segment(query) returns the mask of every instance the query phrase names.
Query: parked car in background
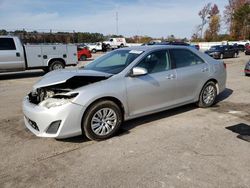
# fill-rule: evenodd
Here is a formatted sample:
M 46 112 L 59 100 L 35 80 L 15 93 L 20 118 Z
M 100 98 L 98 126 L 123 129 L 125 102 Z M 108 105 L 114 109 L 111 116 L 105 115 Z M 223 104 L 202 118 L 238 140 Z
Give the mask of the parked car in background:
M 250 76 L 250 60 L 249 60 L 246 65 L 244 71 L 246 76 Z
M 238 45 L 233 45 L 234 48 L 240 52 L 245 52 L 246 48 L 245 49 L 245 45 L 240 44 Z
M 91 52 L 90 51 L 87 47 L 78 47 L 77 50 L 78 60 L 81 61 L 85 61 L 88 59 L 86 58 L 91 58 L 92 56 Z
M 249 44 L 245 46 L 245 55 L 250 55 L 250 45 Z
M 75 70 L 68 70 L 56 71 L 46 75 L 33 86 L 33 90 L 24 98 L 23 103 L 24 121 L 28 129 L 36 135 L 42 137 L 64 138 L 84 134 L 90 139 L 95 140 L 101 140 L 106 139 L 112 136 L 117 132 L 123 121 L 169 109 L 191 103 L 195 103 L 200 107 L 204 108 L 212 106 L 215 102 L 216 96 L 224 90 L 226 85 L 226 68 L 223 62 L 214 59 L 195 49 L 183 46 L 163 45 L 161 46 L 143 46 L 119 49 L 106 54 L 83 67 Z
M 198 50 L 200 50 L 200 46 L 197 44 L 196 45 L 192 45 Z
M 47 72 L 58 69 L 62 69 L 66 66 L 77 65 L 77 49 L 76 45 L 56 44 L 47 44 L 23 45 L 21 41 L 18 37 L 8 36 L 0 36 L 0 72 L 22 71 L 26 70 L 35 69 L 42 69 Z
M 105 44 L 106 44 L 107 48 L 114 49 L 118 48 L 122 48 L 126 46 L 126 39 L 124 38 L 111 38 L 107 41 L 102 42 Z
M 93 43 L 87 44 L 88 49 L 93 53 L 96 53 L 98 51 L 102 51 L 102 43 L 100 42 L 96 43 Z
M 239 51 L 232 46 L 230 45 L 214 45 L 216 46 L 212 46 L 209 50 L 205 51 L 205 53 L 212 57 L 216 59 L 230 58 L 234 57 L 235 58 L 238 56 L 239 52 Z

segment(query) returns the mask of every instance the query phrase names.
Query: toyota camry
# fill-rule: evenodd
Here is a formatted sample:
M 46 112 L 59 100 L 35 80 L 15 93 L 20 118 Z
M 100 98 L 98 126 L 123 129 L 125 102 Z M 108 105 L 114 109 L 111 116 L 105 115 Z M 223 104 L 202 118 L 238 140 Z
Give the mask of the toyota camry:
M 115 134 L 124 121 L 173 108 L 190 103 L 195 103 L 200 107 L 205 108 L 213 105 L 217 95 L 225 89 L 226 81 L 226 68 L 224 62 L 216 60 L 207 55 L 192 48 L 183 46 L 172 46 L 144 46 L 119 49 L 108 53 L 95 60 L 82 68 L 77 69 L 59 70 L 48 73 L 34 85 L 32 91 L 24 98 L 23 103 L 24 122 L 26 126 L 31 132 L 40 137 L 65 138 L 85 134 L 90 140 L 101 140 L 109 138 Z

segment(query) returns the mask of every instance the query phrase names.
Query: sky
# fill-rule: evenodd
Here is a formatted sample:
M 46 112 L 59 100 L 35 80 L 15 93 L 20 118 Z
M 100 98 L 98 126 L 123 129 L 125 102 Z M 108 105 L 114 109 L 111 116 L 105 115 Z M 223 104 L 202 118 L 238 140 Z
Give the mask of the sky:
M 72 32 L 73 30 L 77 32 L 96 32 L 105 34 L 116 34 L 116 11 L 118 14 L 118 33 L 127 37 L 137 35 L 145 35 L 153 37 L 166 37 L 173 34 L 177 37 L 183 38 L 185 37 L 190 38 L 196 27 L 201 21 L 198 15 L 199 10 L 203 8 L 205 4 L 210 2 L 218 5 L 221 14 L 223 14 L 224 7 L 228 2 L 228 0 L 159 0 L 155 1 L 151 0 L 0 0 L 0 29 L 13 30 L 19 29 L 34 30 L 47 32 L 51 29 L 54 31 L 65 31 Z M 222 26 L 222 32 L 226 31 Z

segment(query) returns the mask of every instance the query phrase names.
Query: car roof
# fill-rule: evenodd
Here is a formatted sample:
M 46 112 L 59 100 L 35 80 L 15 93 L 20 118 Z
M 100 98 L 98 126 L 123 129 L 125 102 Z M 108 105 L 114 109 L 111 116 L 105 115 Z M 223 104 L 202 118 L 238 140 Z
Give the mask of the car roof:
M 187 49 L 191 49 L 193 48 L 189 46 L 185 46 L 171 45 L 152 45 L 148 46 L 139 46 L 129 47 L 118 49 L 121 50 L 132 50 L 145 51 L 145 52 L 154 50 L 169 49 L 183 49 L 183 48 Z

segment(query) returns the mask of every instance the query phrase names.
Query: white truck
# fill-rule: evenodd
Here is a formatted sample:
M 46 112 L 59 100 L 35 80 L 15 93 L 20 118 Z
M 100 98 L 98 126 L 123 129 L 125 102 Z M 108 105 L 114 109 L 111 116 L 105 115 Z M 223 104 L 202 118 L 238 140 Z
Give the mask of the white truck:
M 127 46 L 126 41 L 126 39 L 124 38 L 111 38 L 107 41 L 102 42 L 105 44 L 106 44 L 107 48 L 115 49 L 116 48 L 121 48 Z
M 62 69 L 66 66 L 73 66 L 77 65 L 78 61 L 77 56 L 77 45 L 71 45 L 58 44 L 54 45 L 52 44 L 46 45 L 40 44 L 42 45 L 23 45 L 21 41 L 18 37 L 8 36 L 0 36 L 0 73 L 5 72 L 22 71 L 32 69 L 42 69 L 47 72 L 58 69 Z

